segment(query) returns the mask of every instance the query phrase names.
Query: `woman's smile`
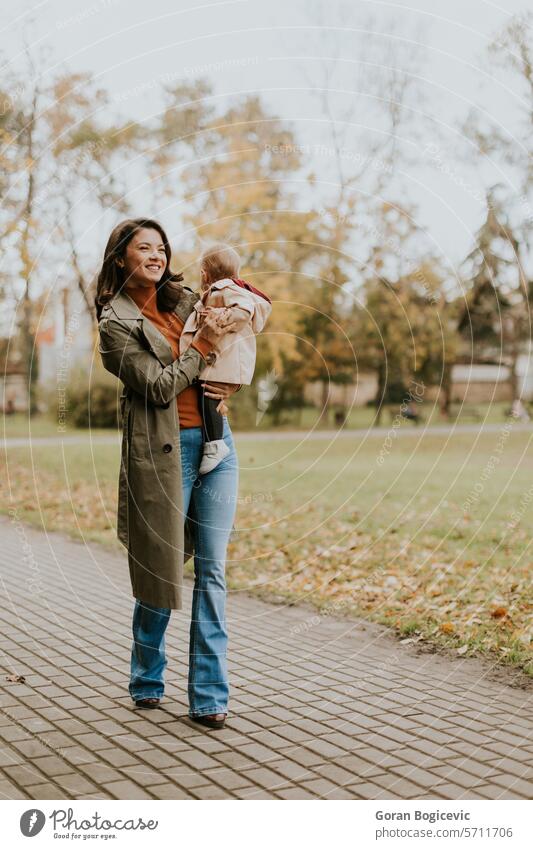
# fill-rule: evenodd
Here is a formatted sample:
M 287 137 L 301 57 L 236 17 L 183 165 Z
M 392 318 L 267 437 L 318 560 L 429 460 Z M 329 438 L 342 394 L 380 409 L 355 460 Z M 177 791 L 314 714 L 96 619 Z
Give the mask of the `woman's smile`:
M 148 228 L 141 228 L 135 235 L 127 246 L 124 256 L 124 274 L 128 286 L 141 286 L 145 284 L 153 284 L 159 282 L 167 266 L 167 258 L 164 244 L 158 231 Z

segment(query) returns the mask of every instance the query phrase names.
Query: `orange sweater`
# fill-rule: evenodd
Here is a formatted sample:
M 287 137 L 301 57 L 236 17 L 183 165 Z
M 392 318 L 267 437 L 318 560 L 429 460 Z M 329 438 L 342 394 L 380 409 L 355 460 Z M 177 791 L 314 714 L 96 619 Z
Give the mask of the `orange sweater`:
M 137 305 L 141 311 L 158 329 L 165 337 L 171 346 L 176 360 L 179 355 L 179 340 L 184 324 L 176 314 L 171 312 L 162 312 L 157 308 L 155 287 L 128 287 L 127 293 Z M 177 407 L 180 428 L 185 428 L 202 426 L 203 422 L 201 414 L 197 386 L 191 385 L 183 390 L 177 397 Z M 204 358 L 213 347 L 206 341 L 194 342 L 190 345 L 200 352 Z

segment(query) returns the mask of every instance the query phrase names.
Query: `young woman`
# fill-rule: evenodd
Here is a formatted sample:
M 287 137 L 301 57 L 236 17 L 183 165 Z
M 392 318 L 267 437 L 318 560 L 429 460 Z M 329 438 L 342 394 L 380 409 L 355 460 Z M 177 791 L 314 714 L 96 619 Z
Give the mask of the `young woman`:
M 226 549 L 235 513 L 238 482 L 238 462 L 230 426 L 224 414 L 224 439 L 230 451 L 224 461 L 207 475 L 197 475 L 202 456 L 202 413 L 195 379 L 206 364 L 215 362 L 217 342 L 235 327 L 226 314 L 205 309 L 205 320 L 187 351 L 179 357 L 179 339 L 184 323 L 200 298 L 170 271 L 171 252 L 166 234 L 158 223 L 144 218 L 124 221 L 111 232 L 97 284 L 96 305 L 99 328 L 99 349 L 105 368 L 123 381 L 120 403 L 123 432 L 118 502 L 117 536 L 127 549 L 132 592 L 135 599 L 129 692 L 138 707 L 157 708 L 164 694 L 165 634 L 171 610 L 182 608 L 183 562 L 194 553 L 194 583 L 189 652 L 189 717 L 214 729 L 224 726 L 228 697 L 225 569 Z M 221 413 L 228 413 L 224 401 L 237 387 L 229 384 L 206 385 L 207 397 L 220 399 Z

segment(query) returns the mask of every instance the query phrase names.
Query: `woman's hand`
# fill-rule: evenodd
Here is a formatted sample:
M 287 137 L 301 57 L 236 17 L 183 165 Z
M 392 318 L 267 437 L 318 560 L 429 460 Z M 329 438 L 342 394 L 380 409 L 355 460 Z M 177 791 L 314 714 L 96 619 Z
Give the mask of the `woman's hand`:
M 198 314 L 202 318 L 202 323 L 192 339 L 202 339 L 207 341 L 215 347 L 222 336 L 228 332 L 233 331 L 237 323 L 232 320 L 229 308 L 224 309 L 207 306 Z
M 222 382 L 211 383 L 207 382 L 201 382 L 201 384 L 204 389 L 204 396 L 221 400 L 216 410 L 223 415 L 226 415 L 229 409 L 224 400 L 239 389 L 239 384 L 226 383 Z

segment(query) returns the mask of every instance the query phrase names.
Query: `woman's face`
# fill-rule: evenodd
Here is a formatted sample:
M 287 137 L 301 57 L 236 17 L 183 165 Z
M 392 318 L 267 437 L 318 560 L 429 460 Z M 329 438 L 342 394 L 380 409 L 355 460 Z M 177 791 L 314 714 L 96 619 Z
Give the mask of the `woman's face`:
M 167 264 L 165 249 L 161 236 L 158 231 L 153 229 L 143 228 L 134 235 L 128 244 L 122 261 L 122 265 L 127 286 L 152 286 L 160 281 Z

